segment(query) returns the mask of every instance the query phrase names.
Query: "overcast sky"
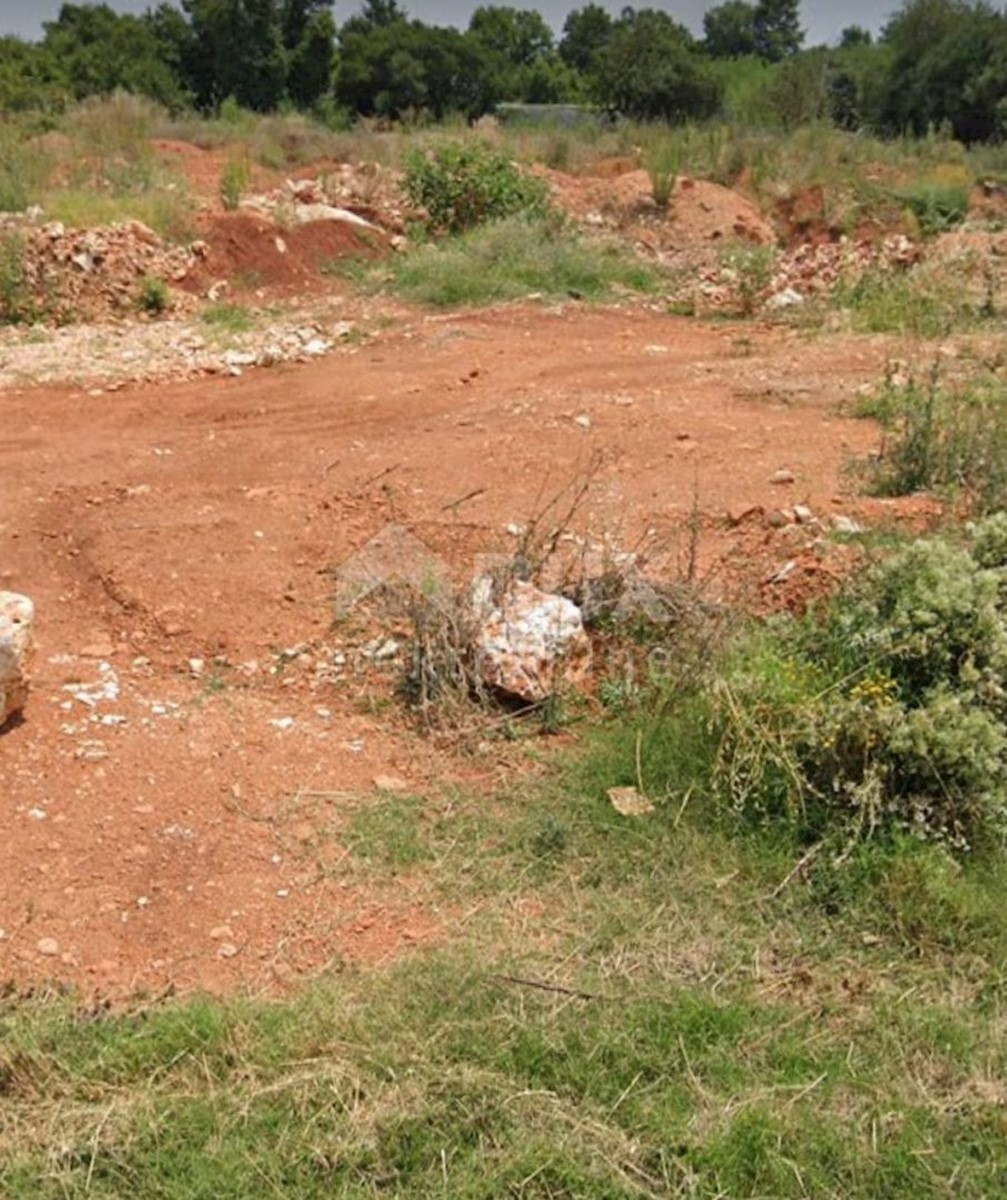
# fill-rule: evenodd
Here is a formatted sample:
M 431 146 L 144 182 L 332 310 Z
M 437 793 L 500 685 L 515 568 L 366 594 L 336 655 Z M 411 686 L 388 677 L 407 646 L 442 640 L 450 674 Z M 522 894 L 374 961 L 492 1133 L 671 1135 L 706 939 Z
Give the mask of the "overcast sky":
M 901 7 L 901 0 L 883 1 L 880 8 L 874 0 L 805 0 L 801 7 L 808 45 L 834 42 L 843 28 L 851 24 L 859 24 L 876 32 L 889 13 Z M 39 37 L 43 21 L 55 18 L 61 6 L 61 0 L 0 0 L 0 34 L 15 34 L 29 38 Z M 429 23 L 464 27 L 478 0 L 400 0 L 409 15 Z M 637 0 L 634 8 L 654 7 L 663 9 L 698 33 L 702 32 L 702 14 L 715 4 L 697 0 Z M 537 3 L 524 1 L 514 7 L 538 8 L 558 30 L 571 9 L 581 7 L 587 0 L 541 0 Z M 120 12 L 142 12 L 151 6 L 151 0 L 108 0 L 112 8 Z M 342 21 L 359 7 L 358 0 L 336 0 L 336 21 Z M 623 0 L 604 4 L 616 14 L 623 6 Z

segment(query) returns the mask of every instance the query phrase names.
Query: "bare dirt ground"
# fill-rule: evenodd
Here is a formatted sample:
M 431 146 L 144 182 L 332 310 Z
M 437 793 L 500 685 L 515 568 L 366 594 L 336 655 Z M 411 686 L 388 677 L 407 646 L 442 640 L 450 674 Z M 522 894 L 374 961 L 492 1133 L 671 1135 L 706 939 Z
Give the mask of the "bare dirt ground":
M 875 427 L 846 415 L 859 387 L 876 382 L 907 349 L 891 339 L 805 334 L 769 324 L 685 321 L 639 301 L 603 309 L 530 303 L 463 315 L 428 315 L 347 292 L 322 267 L 359 246 L 343 226 L 274 229 L 260 214 L 206 214 L 207 243 L 181 316 L 51 328 L 9 327 L 0 346 L 0 587 L 30 594 L 38 614 L 33 690 L 24 719 L 0 734 L 0 783 L 7 845 L 0 881 L 0 983 L 18 989 L 53 980 L 101 997 L 178 988 L 273 990 L 342 962 L 374 963 L 451 935 L 466 922 L 418 876 L 368 872 L 352 824 L 362 808 L 397 804 L 389 779 L 435 809 L 454 803 L 445 783 L 488 799 L 530 761 L 521 744 L 469 738 L 464 756 L 448 741 L 420 736 L 391 696 L 402 666 L 405 628 L 351 618 L 333 625 L 333 571 L 390 525 L 404 527 L 448 564 L 459 585 L 471 580 L 479 554 L 515 551 L 518 531 L 563 489 L 588 484 L 571 529 L 588 547 L 635 548 L 648 575 L 676 580 L 692 549 L 708 597 L 739 600 L 752 611 L 801 606 L 848 570 L 855 551 L 828 537 L 838 519 L 872 526 L 926 517 L 924 501 L 864 501 L 847 467 L 879 442 Z M 690 248 L 733 238 L 765 240 L 756 210 L 738 195 L 703 185 L 684 191 L 671 235 Z M 571 213 L 587 220 L 607 199 L 634 215 L 642 202 L 641 172 L 590 181 L 551 179 Z M 253 314 L 253 329 L 221 338 L 188 311 L 221 287 Z M 202 196 L 216 193 L 224 155 L 164 143 Z M 374 172 L 332 164 L 336 200 L 367 208 L 383 195 Z M 391 197 L 374 214 L 400 220 Z M 260 171 L 257 188 L 282 181 Z M 798 504 L 814 519 L 796 523 Z
M 465 576 L 476 553 L 507 548 L 509 526 L 527 521 L 542 497 L 593 471 L 582 523 L 585 534 L 635 546 L 651 532 L 653 569 L 670 573 L 694 504 L 701 514 L 700 558 L 715 592 L 745 584 L 754 604 L 800 603 L 833 569 L 820 536 L 797 525 L 774 528 L 764 516 L 801 501 L 825 522 L 837 513 L 879 523 L 886 506 L 856 500 L 843 466 L 878 441 L 872 425 L 839 414 L 861 384 L 878 379 L 895 348 L 883 339 L 832 337 L 809 341 L 779 329 L 691 323 L 637 306 L 597 310 L 571 305 L 550 309 L 529 305 L 459 316 L 408 316 L 354 353 L 229 379 L 130 387 L 102 396 L 69 387 L 0 392 L 0 586 L 31 593 L 39 613 L 34 688 L 24 721 L 0 737 L 6 847 L 0 882 L 0 979 L 69 981 L 98 993 L 169 987 L 272 988 L 342 960 L 375 962 L 441 936 L 464 915 L 436 909 L 408 875 L 376 891 L 355 868 L 351 843 L 339 837 L 354 806 L 388 802 L 373 781 L 391 774 L 439 804 L 439 785 L 454 778 L 490 793 L 511 767 L 492 744 L 464 760 L 410 730 L 397 707 L 373 702 L 376 665 L 358 657 L 361 634 L 332 627 L 330 571 L 392 521 L 405 525 Z M 794 564 L 781 582 L 766 581 L 788 562 Z

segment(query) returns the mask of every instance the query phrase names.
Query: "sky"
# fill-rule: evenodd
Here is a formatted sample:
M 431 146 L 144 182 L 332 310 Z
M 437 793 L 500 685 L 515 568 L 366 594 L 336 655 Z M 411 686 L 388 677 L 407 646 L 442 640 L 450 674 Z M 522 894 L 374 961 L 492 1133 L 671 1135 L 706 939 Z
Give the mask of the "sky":
M 835 42 L 844 27 L 857 23 L 876 33 L 889 14 L 901 7 L 901 0 L 892 0 L 879 8 L 875 0 L 846 0 L 839 4 L 832 0 L 805 0 L 801 7 L 807 46 Z M 61 0 L 0 0 L 0 34 L 15 34 L 32 40 L 41 35 L 43 21 L 55 18 L 61 6 Z M 410 16 L 431 24 L 450 25 L 464 28 L 478 0 L 400 0 Z M 702 0 L 637 0 L 635 7 L 652 7 L 664 9 L 696 33 L 702 33 L 702 13 L 715 5 Z M 560 29 L 568 11 L 583 5 L 583 0 L 521 0 L 513 6 L 539 9 L 556 30 Z M 152 6 L 152 0 L 105 0 L 118 12 L 141 12 Z M 359 7 L 357 0 L 336 0 L 336 21 L 342 21 Z M 600 0 L 615 14 L 623 7 L 623 0 L 613 3 Z M 497 0 L 481 0 L 491 4 Z

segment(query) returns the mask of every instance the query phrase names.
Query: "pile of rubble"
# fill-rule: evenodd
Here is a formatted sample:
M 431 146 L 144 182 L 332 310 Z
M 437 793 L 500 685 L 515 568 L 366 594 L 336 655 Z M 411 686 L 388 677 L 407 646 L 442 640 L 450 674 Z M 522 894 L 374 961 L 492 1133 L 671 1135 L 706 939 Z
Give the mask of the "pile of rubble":
M 85 231 L 69 229 L 58 221 L 39 225 L 22 218 L 5 218 L 0 224 L 0 241 L 4 246 L 10 280 L 0 301 L 0 321 L 7 306 L 21 310 L 8 315 L 34 318 L 58 324 L 105 319 L 137 312 L 141 305 L 145 280 L 157 280 L 169 285 L 183 282 L 206 248 L 198 242 L 188 247 L 166 245 L 151 228 L 133 219 Z M 185 305 L 188 299 L 172 294 L 172 305 Z
M 798 306 L 811 299 L 829 295 L 840 283 L 851 285 L 871 271 L 897 272 L 907 270 L 923 260 L 923 247 L 900 234 L 876 242 L 841 239 L 835 242 L 801 244 L 781 254 L 772 265 L 769 283 L 758 288 L 754 306 L 769 310 Z M 718 261 L 700 270 L 689 299 L 698 311 L 737 311 L 746 307 L 745 290 L 753 285 L 752 278 L 745 279 L 746 263 L 742 257 Z
M 320 220 L 339 220 L 365 228 L 378 229 L 393 235 L 393 243 L 405 233 L 407 221 L 412 214 L 401 186 L 401 175 L 374 163 L 342 164 L 318 178 L 290 179 L 269 192 L 242 198 L 241 207 L 289 222 L 302 223 Z

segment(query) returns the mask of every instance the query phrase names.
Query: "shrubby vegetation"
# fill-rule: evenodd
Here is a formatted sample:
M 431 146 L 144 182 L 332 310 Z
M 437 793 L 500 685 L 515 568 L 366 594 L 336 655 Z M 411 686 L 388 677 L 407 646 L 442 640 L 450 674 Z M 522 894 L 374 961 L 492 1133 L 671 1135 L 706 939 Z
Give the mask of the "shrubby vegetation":
M 507 156 L 492 149 L 482 141 L 448 143 L 428 152 L 414 150 L 406 159 L 405 186 L 410 201 L 426 210 L 433 230 L 458 234 L 488 220 L 496 220 L 522 213 L 542 212 L 546 205 L 547 186 L 543 180 L 523 174 Z
M 805 47 L 797 0 L 729 0 L 706 13 L 701 40 L 660 10 L 625 8 L 617 18 L 593 2 L 569 12 L 558 39 L 536 10 L 487 5 L 476 9 L 465 31 L 413 21 L 396 0 L 370 0 L 337 30 L 331 0 L 183 0 L 181 10 L 162 1 L 142 15 L 118 14 L 107 4 L 64 4 L 37 44 L 0 37 L 0 113 L 28 112 L 49 120 L 74 101 L 123 89 L 143 94 L 172 110 L 216 111 L 227 100 L 260 113 L 294 106 L 337 126 L 359 115 L 393 120 L 481 115 L 502 101 L 587 103 L 637 119 L 696 120 L 720 113 L 753 124 L 790 127 L 814 119 L 888 136 L 946 126 L 962 142 L 998 139 L 1007 129 L 1007 16 L 977 0 L 906 0 L 875 41 L 858 25 L 846 28 L 837 47 Z

